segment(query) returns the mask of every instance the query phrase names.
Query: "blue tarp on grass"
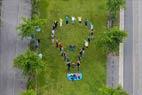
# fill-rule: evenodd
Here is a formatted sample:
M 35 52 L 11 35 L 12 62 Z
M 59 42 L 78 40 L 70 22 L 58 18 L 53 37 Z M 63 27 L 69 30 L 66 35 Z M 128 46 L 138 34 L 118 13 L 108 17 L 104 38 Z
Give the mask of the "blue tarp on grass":
M 72 81 L 77 80 L 82 80 L 82 73 L 67 73 L 67 79 Z

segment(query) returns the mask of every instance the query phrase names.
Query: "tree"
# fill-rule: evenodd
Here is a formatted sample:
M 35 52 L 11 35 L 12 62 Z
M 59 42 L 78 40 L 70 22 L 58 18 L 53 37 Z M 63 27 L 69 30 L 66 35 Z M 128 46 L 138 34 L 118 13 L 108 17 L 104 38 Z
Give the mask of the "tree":
M 109 13 L 109 21 L 111 22 L 111 26 L 109 27 L 113 27 L 114 21 L 116 20 L 117 16 L 118 12 L 119 14 L 120 8 L 123 8 L 125 4 L 125 0 L 107 0 L 107 9 Z
M 38 75 L 43 72 L 46 68 L 44 67 L 46 67 L 44 62 L 39 57 L 35 52 L 28 50 L 28 51 L 21 55 L 16 58 L 15 58 L 14 62 L 14 66 L 22 70 L 23 74 L 27 76 L 28 78 L 28 84 L 27 88 L 34 88 L 35 86 L 36 80 L 35 80 L 37 76 Z
M 30 89 L 25 91 L 20 95 L 37 95 L 35 91 L 33 89 Z
M 96 38 L 96 45 L 100 48 L 102 48 L 105 52 L 109 53 L 113 53 L 114 54 L 118 52 L 119 48 L 119 44 L 122 42 L 123 42 L 124 39 L 127 35 L 127 33 L 123 31 L 119 30 L 119 28 L 118 27 L 114 27 L 112 28 L 107 30 L 107 31 L 100 33 L 101 34 L 97 37 Z
M 18 31 L 20 31 L 20 35 L 22 38 L 31 37 L 32 37 L 32 38 L 36 36 L 38 32 L 43 31 L 45 23 L 46 23 L 46 20 L 45 19 L 41 19 L 37 16 L 36 16 L 31 19 L 23 18 L 23 23 L 20 24 L 17 28 Z
M 37 70 L 40 71 L 43 69 L 45 64 L 39 57 L 35 52 L 28 50 L 28 51 L 21 55 L 17 57 L 14 61 L 14 66 L 20 68 L 22 70 L 25 75 L 34 74 Z

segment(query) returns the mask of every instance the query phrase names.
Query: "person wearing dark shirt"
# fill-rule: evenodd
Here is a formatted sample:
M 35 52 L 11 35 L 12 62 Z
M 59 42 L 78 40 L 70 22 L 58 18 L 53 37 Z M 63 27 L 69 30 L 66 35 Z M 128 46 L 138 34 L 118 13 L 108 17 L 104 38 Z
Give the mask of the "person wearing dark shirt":
M 59 46 L 59 43 L 57 39 L 56 41 L 56 48 L 60 47 Z
M 67 68 L 68 72 L 70 72 L 71 62 L 68 62 L 67 64 Z
M 80 65 L 80 61 L 78 59 L 77 64 L 77 69 L 79 72 Z
M 67 15 L 65 18 L 66 24 L 70 23 L 69 22 L 69 17 Z
M 58 25 L 58 21 L 56 21 L 54 22 L 55 28 L 56 29 Z
M 89 25 L 88 24 L 88 20 L 86 18 L 84 22 L 85 26 Z
M 81 60 L 81 57 L 79 53 L 78 58 L 78 60 Z
M 90 42 L 91 40 L 89 36 L 88 39 L 87 39 L 90 44 Z

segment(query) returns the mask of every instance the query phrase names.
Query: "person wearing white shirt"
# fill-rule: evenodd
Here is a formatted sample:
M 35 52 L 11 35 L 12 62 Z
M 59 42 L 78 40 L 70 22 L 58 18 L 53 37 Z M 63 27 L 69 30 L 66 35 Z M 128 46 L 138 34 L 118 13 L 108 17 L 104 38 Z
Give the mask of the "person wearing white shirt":
M 79 24 L 80 23 L 82 22 L 82 18 L 80 17 L 78 17 Z
M 89 43 L 88 42 L 86 39 L 84 42 L 85 47 L 88 48 Z
M 53 30 L 51 31 L 54 36 L 55 34 L 55 30 Z
M 60 22 L 60 27 L 62 27 L 63 21 L 64 20 L 60 18 L 59 24 Z
M 93 24 L 91 24 L 91 30 L 92 32 L 94 27 Z
M 72 23 L 74 24 L 76 19 L 73 15 L 72 18 Z

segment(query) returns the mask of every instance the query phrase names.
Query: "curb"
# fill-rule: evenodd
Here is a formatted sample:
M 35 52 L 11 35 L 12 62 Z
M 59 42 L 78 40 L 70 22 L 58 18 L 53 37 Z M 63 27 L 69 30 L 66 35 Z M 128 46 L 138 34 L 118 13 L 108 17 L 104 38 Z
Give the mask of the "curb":
M 119 48 L 119 86 L 120 84 L 123 88 L 123 70 L 124 56 L 124 43 L 120 43 Z M 120 23 L 119 24 L 120 30 L 124 30 L 124 9 L 120 9 Z

